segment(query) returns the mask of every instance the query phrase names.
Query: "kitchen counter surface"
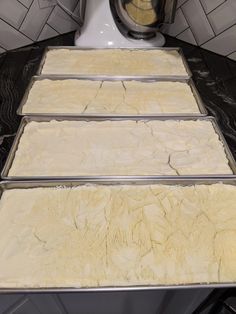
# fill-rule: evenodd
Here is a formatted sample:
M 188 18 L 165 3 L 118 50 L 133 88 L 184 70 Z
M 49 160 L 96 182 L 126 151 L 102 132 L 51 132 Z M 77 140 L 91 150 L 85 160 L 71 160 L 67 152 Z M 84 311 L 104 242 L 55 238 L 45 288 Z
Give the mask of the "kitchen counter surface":
M 178 46 L 182 47 L 185 56 L 193 73 L 193 79 L 202 98 L 210 115 L 215 116 L 235 158 L 236 156 L 236 62 L 170 37 L 167 37 L 166 46 L 174 47 Z M 28 47 L 22 48 L 0 55 L 0 168 L 2 169 L 13 141 L 15 135 L 20 122 L 20 117 L 15 114 L 18 107 L 31 78 L 36 72 L 45 47 L 49 45 L 73 45 L 73 41 L 74 33 L 69 33 Z

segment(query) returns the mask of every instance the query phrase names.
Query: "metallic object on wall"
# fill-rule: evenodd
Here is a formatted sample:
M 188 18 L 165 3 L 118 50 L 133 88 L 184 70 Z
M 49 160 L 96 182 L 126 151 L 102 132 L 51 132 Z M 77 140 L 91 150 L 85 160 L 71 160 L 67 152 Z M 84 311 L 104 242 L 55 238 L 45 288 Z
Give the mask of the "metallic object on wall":
M 110 4 L 112 13 L 117 26 L 123 35 L 134 38 L 139 39 L 146 39 L 150 38 L 155 37 L 156 33 L 160 26 L 166 23 L 173 23 L 175 15 L 177 3 L 177 0 L 145 0 L 147 1 L 139 0 L 110 0 Z

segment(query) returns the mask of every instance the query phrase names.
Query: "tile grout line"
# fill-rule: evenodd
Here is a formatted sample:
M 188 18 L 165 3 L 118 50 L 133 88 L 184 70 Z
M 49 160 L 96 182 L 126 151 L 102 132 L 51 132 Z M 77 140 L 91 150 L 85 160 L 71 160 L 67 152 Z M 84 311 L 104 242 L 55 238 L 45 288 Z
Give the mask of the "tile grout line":
M 56 32 L 57 32 L 58 36 L 59 35 L 61 34 L 53 27 L 46 22 L 45 25 L 49 26 L 51 28 Z
M 220 4 L 216 7 L 207 13 L 206 12 L 207 15 L 211 13 L 224 4 L 226 4 L 224 3 L 228 0 L 224 0 L 224 2 Z
M 203 10 L 205 15 L 207 15 L 207 14 L 204 7 L 202 3 L 202 0 L 199 0 L 201 6 Z
M 209 20 L 207 13 L 206 13 L 201 1 L 202 0 L 199 0 L 200 5 L 202 8 L 208 22 L 212 31 L 213 32 L 215 37 L 217 36 Z
M 14 29 L 22 35 L 24 36 L 31 41 L 31 43 L 35 42 L 29 37 L 25 34 L 19 29 L 16 28 L 4 20 L 0 17 L 0 21 L 1 20 L 8 25 Z M 15 49 L 17 48 L 12 48 Z
M 73 10 L 71 11 L 73 11 L 72 14 L 74 12 L 78 4 L 79 5 L 81 1 L 82 0 L 78 0 Z
M 183 31 L 179 33 L 176 37 L 178 39 L 190 44 L 195 46 L 198 47 L 199 47 L 194 36 L 192 31 L 190 27 L 187 28 Z M 178 37 L 179 36 L 185 32 L 185 31 L 189 30 L 190 30 L 191 34 L 192 34 L 195 41 L 195 44 L 188 42 L 190 41 L 185 41 L 185 40 Z
M 177 35 L 178 36 L 185 32 L 186 30 L 190 29 L 190 26 L 187 27 L 182 31 L 176 35 L 175 36 L 177 39 Z
M 35 0 L 33 0 L 29 7 L 28 9 L 27 7 L 28 11 L 25 16 L 20 25 L 18 29 L 20 32 L 20 29 L 24 22 L 33 4 Z
M 236 53 L 236 50 L 232 52 L 225 56 L 227 57 L 231 55 L 232 54 Z
M 236 25 L 236 23 L 234 23 L 234 24 L 228 27 L 224 30 L 222 31 L 218 34 L 216 34 L 218 35 L 214 37 L 201 44 L 200 47 L 203 47 L 201 46 L 207 43 L 215 38 L 216 38 L 223 33 Z
M 185 15 L 183 10 L 181 9 L 182 12 L 184 17 L 185 17 L 186 20 L 192 33 L 194 38 L 197 45 L 200 46 L 200 44 L 199 44 L 193 31 L 192 30 L 187 18 Z
M 79 25 L 80 26 L 81 26 L 80 23 L 82 19 L 81 12 L 79 9 L 79 12 L 77 16 L 76 17 L 76 13 L 75 15 L 74 12 L 78 5 L 80 7 L 78 8 L 81 9 L 80 2 L 83 0 L 78 0 L 76 6 L 75 6 L 71 15 L 72 19 L 76 21 Z M 74 18 L 74 17 L 78 19 L 77 20 L 75 19 Z
M 40 35 L 48 21 L 48 20 L 52 14 L 52 13 L 54 10 L 56 6 L 56 4 L 52 9 L 48 17 L 47 18 L 46 22 L 45 22 L 40 30 L 38 35 L 35 40 L 37 42 Z
M 59 5 L 59 6 L 68 16 L 69 17 L 79 25 L 77 26 L 80 26 L 78 22 L 74 19 L 72 15 L 68 15 L 70 14 L 64 10 L 62 6 Z
M 177 39 L 177 36 L 181 35 L 183 33 L 187 30 L 190 29 L 191 33 L 193 33 L 191 30 L 191 28 L 187 20 L 181 7 L 179 7 L 179 9 L 183 15 L 188 25 L 189 26 L 182 31 L 176 35 L 175 36 Z M 193 36 L 196 43 L 197 44 L 196 38 Z
M 22 1 L 18 0 L 16 1 L 21 4 L 23 6 L 28 10 L 28 7 L 21 2 Z
M 182 7 L 188 0 L 187 0 L 179 6 L 178 9 Z

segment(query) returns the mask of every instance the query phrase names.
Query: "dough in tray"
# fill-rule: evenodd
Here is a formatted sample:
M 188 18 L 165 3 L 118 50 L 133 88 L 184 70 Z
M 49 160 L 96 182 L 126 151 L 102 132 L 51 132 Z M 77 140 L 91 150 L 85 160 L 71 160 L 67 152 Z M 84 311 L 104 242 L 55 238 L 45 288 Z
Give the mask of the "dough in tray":
M 180 186 L 154 185 L 144 186 L 85 186 L 70 188 L 40 188 L 14 189 L 3 192 L 0 204 L 0 263 L 1 267 L 0 278 L 0 287 L 90 287 L 146 285 L 161 285 L 236 282 L 236 186 L 221 184 L 212 185 Z
M 168 82 L 164 81 L 154 82 L 126 81 L 101 81 L 69 79 L 55 80 L 44 79 L 44 80 L 35 81 L 26 102 L 23 107 L 23 114 L 38 114 L 42 113 L 55 114 L 118 114 L 122 115 L 133 114 L 179 114 L 183 113 L 190 114 L 199 114 L 199 108 L 190 86 L 184 82 Z
M 174 175 L 227 174 L 232 174 L 223 146 L 210 121 L 199 120 L 195 121 L 173 120 L 133 121 L 129 120 L 117 121 L 88 122 L 84 121 L 58 121 L 52 120 L 48 122 L 29 122 L 25 127 L 22 135 L 11 167 L 9 171 L 9 176 L 66 176 L 127 175 Z
M 88 75 L 112 75 L 135 76 L 133 75 L 148 76 L 156 75 L 165 76 L 189 76 L 186 70 L 179 52 L 174 50 L 149 50 L 107 49 L 81 50 L 77 49 L 52 49 L 47 52 L 45 61 L 42 70 L 42 74 L 65 74 Z

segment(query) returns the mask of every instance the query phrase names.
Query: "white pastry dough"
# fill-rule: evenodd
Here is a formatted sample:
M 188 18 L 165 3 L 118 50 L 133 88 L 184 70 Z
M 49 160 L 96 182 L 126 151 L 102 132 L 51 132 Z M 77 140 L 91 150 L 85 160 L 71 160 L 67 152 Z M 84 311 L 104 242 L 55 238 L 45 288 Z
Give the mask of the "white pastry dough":
M 79 50 L 57 49 L 47 51 L 46 59 L 42 69 L 42 74 L 68 74 L 91 75 L 146 75 L 173 75 L 188 76 L 180 54 L 176 51 L 160 50 L 147 50 L 111 49 Z
M 72 188 L 48 188 L 18 189 L 5 191 L 0 202 L 0 287 L 88 287 L 144 285 L 160 285 L 232 282 L 236 282 L 236 187 L 222 184 L 202 185 L 188 187 L 159 185 L 147 186 L 87 186 Z
M 64 114 L 135 114 L 170 114 L 188 113 L 199 114 L 199 109 L 195 98 L 190 87 L 187 83 L 175 82 L 149 82 L 127 81 L 123 82 L 117 81 L 94 81 L 70 79 L 62 80 L 50 80 L 46 79 L 44 80 L 36 81 L 31 89 L 27 100 L 23 108 L 23 114 L 35 113 Z
M 98 175 L 167 175 L 232 174 L 223 146 L 210 121 L 176 121 L 172 120 L 160 121 L 106 121 L 102 122 L 68 121 L 53 121 L 47 122 L 30 122 L 25 128 L 8 175 L 13 176 L 59 176 Z

